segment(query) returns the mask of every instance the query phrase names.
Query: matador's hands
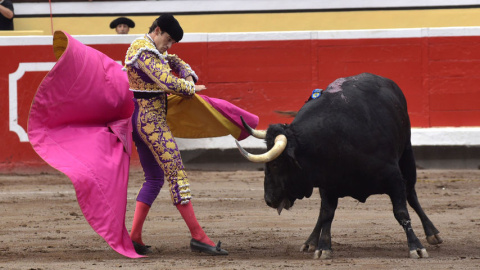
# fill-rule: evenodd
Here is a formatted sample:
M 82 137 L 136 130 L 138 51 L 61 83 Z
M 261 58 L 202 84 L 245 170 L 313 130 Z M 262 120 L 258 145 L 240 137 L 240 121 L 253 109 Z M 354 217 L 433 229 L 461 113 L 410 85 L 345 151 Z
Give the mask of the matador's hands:
M 195 85 L 195 93 L 198 92 L 203 91 L 201 90 L 205 90 L 207 89 L 205 85 Z
M 207 89 L 205 85 L 195 85 L 195 93 L 196 93 L 203 90 Z M 195 95 L 182 95 L 182 98 L 189 99 L 190 99 Z
M 207 89 L 205 85 L 195 85 L 195 93 L 198 92 L 203 91 L 201 90 L 205 90 Z M 190 75 L 185 78 L 188 81 L 193 81 L 193 77 Z

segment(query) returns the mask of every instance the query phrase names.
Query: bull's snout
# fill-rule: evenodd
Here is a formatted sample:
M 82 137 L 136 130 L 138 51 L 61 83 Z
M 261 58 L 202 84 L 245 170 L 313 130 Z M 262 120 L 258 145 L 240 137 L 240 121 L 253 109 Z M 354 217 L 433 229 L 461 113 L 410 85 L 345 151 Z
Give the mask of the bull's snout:
M 270 194 L 265 194 L 264 197 L 266 203 L 269 207 L 276 208 L 276 207 L 273 202 L 273 196 Z
M 269 194 L 265 194 L 265 196 L 264 196 L 266 204 L 270 207 L 277 209 L 278 214 L 280 215 L 283 209 L 287 209 L 287 210 L 291 207 L 292 203 L 286 198 L 282 199 L 276 198 L 271 198 L 273 197 Z

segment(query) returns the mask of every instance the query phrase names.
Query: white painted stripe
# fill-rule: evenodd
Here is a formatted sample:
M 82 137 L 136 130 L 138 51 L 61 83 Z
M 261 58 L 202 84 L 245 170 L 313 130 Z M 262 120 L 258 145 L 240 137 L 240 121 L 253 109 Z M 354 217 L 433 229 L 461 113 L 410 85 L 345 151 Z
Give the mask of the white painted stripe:
M 221 149 L 221 150 L 237 148 L 234 137 L 229 135 L 227 136 L 218 137 L 214 138 L 196 139 L 192 139 L 176 138 L 177 144 L 180 150 L 186 150 L 209 149 Z M 250 136 L 244 140 L 239 143 L 245 148 L 255 148 L 266 149 L 265 145 L 264 140 L 254 138 Z
M 293 40 L 308 40 L 312 39 L 313 31 L 281 31 L 277 32 L 252 32 L 220 33 L 211 33 L 207 34 L 207 40 L 210 42 L 221 42 L 256 41 L 270 41 Z
M 415 146 L 435 146 L 439 145 L 446 146 L 480 146 L 480 127 L 449 127 L 445 128 L 412 128 L 412 144 Z
M 340 39 L 365 39 L 388 38 L 409 38 L 434 37 L 480 36 L 480 27 L 443 27 L 441 28 L 419 28 L 397 29 L 377 29 L 355 30 L 339 30 L 317 31 L 290 31 L 268 32 L 245 32 L 223 33 L 186 33 L 181 42 L 184 43 L 207 42 L 230 42 L 253 41 L 270 41 L 293 40 L 317 40 Z M 76 39 L 87 45 L 102 44 L 129 44 L 135 39 L 143 35 L 73 35 Z M 29 36 L 26 38 L 23 36 L 0 36 L 0 46 L 20 46 L 43 45 L 52 45 L 52 36 Z
M 9 92 L 9 130 L 15 132 L 19 136 L 20 142 L 28 142 L 28 137 L 27 133 L 23 127 L 18 124 L 18 93 L 17 88 L 18 84 L 18 80 L 20 80 L 26 72 L 31 71 L 48 71 L 52 69 L 55 63 L 56 62 L 35 62 L 33 63 L 19 63 L 17 70 L 14 72 L 9 74 L 8 78 Z
M 24 36 L 0 36 L 0 46 L 21 46 L 42 45 L 52 45 L 52 40 L 53 40 L 51 36 L 28 36 L 28 39 Z
M 458 7 L 480 4 L 480 0 L 425 0 L 421 1 L 415 0 L 362 0 L 364 1 L 352 0 L 320 1 L 316 0 L 298 0 L 294 1 L 288 0 L 222 0 L 204 1 L 206 0 L 174 1 L 136 1 L 98 2 L 94 1 L 90 2 L 56 2 L 52 3 L 52 13 L 56 15 L 67 14 L 109 14 L 116 16 L 122 14 L 136 14 L 141 15 L 148 11 L 148 13 L 156 13 L 160 14 L 165 12 L 178 13 L 232 12 L 269 11 L 310 10 L 362 9 L 371 8 L 433 7 L 439 6 Z M 50 14 L 50 10 L 49 3 L 15 3 L 15 10 L 16 16 L 34 15 L 37 16 Z
M 459 127 L 457 128 L 447 127 L 445 128 L 412 128 L 412 137 L 411 141 L 413 146 L 480 146 L 480 127 Z M 176 140 L 180 150 L 214 149 L 224 149 L 222 150 L 237 148 L 233 137 L 229 136 L 224 136 L 224 137 L 201 139 L 185 139 L 177 138 Z M 260 149 L 266 149 L 264 140 L 249 137 L 239 143 L 245 148 Z
M 399 29 L 376 29 L 354 30 L 332 30 L 318 31 L 312 32 L 312 39 L 324 40 L 337 39 L 367 39 L 390 38 L 412 38 L 429 37 L 430 32 L 428 28 L 413 28 L 403 29 L 397 28 Z M 469 33 L 467 30 L 462 30 L 463 28 L 458 32 L 457 31 L 453 31 L 449 28 L 442 28 L 441 32 L 448 32 L 450 35 L 455 36 L 461 35 L 462 32 Z M 480 27 L 477 32 L 480 34 Z
M 129 44 L 135 39 L 143 35 L 74 35 L 74 37 L 81 42 L 87 45 L 102 44 Z M 24 36 L 0 36 L 0 46 L 22 46 L 45 45 L 52 45 L 53 41 L 53 36 L 28 36 L 28 39 Z

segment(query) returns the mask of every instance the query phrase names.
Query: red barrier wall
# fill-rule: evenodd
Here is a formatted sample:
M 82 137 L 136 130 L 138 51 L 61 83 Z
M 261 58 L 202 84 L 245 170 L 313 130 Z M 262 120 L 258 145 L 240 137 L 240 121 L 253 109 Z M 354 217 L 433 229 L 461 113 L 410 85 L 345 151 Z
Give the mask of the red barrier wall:
M 204 93 L 210 96 L 225 99 L 260 116 L 260 128 L 265 128 L 271 123 L 290 122 L 292 118 L 286 118 L 276 114 L 274 110 L 298 110 L 314 88 L 324 88 L 337 78 L 364 72 L 369 72 L 391 78 L 402 88 L 407 98 L 413 127 L 470 126 L 480 126 L 480 51 L 478 47 L 480 36 L 450 36 L 445 37 L 391 38 L 365 39 L 249 41 L 203 42 L 188 42 L 176 44 L 170 52 L 177 54 L 194 68 L 200 77 L 199 83 L 207 85 L 208 89 Z M 17 109 L 12 107 L 11 83 L 8 76 L 18 71 L 20 63 L 55 62 L 51 45 L 39 45 L 17 46 L 2 45 L 3 63 L 0 67 L 0 136 L 2 140 L 0 155 L 0 172 L 9 172 L 20 168 L 41 166 L 45 165 L 32 149 L 28 141 L 21 142 L 18 134 L 10 131 L 11 113 L 18 112 L 17 122 L 25 131 L 30 105 L 37 88 L 47 71 L 27 71 L 17 82 Z M 122 61 L 129 44 L 90 45 L 116 60 Z

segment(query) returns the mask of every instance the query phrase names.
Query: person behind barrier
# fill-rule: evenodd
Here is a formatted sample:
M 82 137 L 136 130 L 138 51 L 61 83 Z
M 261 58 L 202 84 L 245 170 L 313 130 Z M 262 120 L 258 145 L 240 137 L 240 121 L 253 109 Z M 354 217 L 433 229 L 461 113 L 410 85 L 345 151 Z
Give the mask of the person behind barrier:
M 14 30 L 13 20 L 14 16 L 14 9 L 13 4 L 11 0 L 0 0 L 0 30 Z
M 110 24 L 110 28 L 115 30 L 117 34 L 128 34 L 130 30 L 130 28 L 134 28 L 135 27 L 135 23 L 131 19 L 124 17 L 119 17 L 111 22 Z

